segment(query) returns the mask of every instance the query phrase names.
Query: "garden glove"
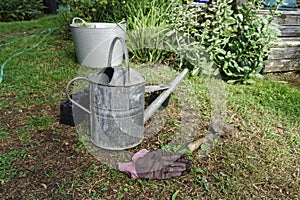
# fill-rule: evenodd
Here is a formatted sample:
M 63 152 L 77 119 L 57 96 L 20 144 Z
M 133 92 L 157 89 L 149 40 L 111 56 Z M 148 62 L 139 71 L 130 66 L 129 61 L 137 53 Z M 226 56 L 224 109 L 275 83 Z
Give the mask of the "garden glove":
M 179 153 L 174 153 L 168 152 L 161 150 L 154 151 L 150 151 L 143 149 L 138 152 L 132 157 L 132 161 L 127 163 L 119 163 L 118 167 L 120 171 L 126 172 L 133 178 L 156 179 L 160 180 L 161 179 L 166 179 L 180 176 L 186 172 L 190 170 L 192 161 L 185 159 L 185 154 Z

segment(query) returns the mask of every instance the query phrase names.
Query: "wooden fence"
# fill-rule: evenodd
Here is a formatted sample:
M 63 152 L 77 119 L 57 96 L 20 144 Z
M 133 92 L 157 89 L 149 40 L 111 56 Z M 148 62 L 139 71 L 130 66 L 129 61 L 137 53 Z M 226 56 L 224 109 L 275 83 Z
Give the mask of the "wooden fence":
M 291 71 L 296 71 L 300 70 L 300 8 L 296 11 L 277 11 L 282 14 L 273 21 L 281 26 L 278 27 L 281 33 L 279 39 L 281 39 L 272 46 L 270 56 L 268 57 L 267 64 L 263 72 Z

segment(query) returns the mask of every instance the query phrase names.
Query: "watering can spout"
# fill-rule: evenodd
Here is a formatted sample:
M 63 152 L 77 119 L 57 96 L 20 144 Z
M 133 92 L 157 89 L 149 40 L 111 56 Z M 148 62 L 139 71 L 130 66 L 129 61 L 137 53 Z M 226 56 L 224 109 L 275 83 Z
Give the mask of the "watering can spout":
M 188 73 L 188 69 L 184 69 L 170 84 L 168 89 L 161 93 L 158 98 L 157 98 L 148 106 L 144 112 L 144 124 L 150 119 L 163 103 L 169 96 L 174 90 L 176 87 L 180 82 L 186 75 Z

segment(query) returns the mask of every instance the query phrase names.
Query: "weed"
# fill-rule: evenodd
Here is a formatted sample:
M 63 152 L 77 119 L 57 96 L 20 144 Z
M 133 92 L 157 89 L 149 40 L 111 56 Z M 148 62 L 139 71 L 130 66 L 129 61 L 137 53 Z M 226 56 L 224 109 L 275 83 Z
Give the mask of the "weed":
M 120 199 L 121 199 L 125 196 L 122 194 L 118 194 L 117 198 Z
M 87 178 L 91 178 L 95 177 L 98 173 L 98 170 L 97 170 L 95 165 L 91 165 L 84 173 L 84 177 Z
M 167 152 L 181 153 L 189 155 L 192 155 L 192 152 L 187 149 L 186 148 L 184 145 L 170 145 L 169 144 L 161 146 L 161 149 Z
M 52 178 L 56 178 L 57 176 L 57 172 L 56 171 L 52 171 L 48 174 L 46 174 L 47 178 L 51 179 Z
M 77 141 L 77 145 L 76 150 L 79 151 L 84 147 L 84 145 L 83 141 L 79 138 Z
M 105 192 L 109 189 L 106 187 L 105 187 L 101 188 L 102 193 L 103 192 Z
M 9 133 L 5 131 L 0 131 L 0 141 L 2 141 L 2 142 L 6 140 L 8 137 L 9 139 Z
M 220 182 L 220 186 L 221 192 L 226 193 L 228 192 L 227 189 L 228 188 L 230 187 L 232 183 L 231 182 L 230 178 L 225 173 L 221 172 L 218 174 L 214 174 L 214 178 L 215 178 L 217 182 Z
M 57 186 L 58 186 L 57 192 L 65 198 L 67 197 L 67 185 L 68 183 L 64 177 L 59 185 L 57 182 Z
M 52 138 L 52 141 L 56 142 L 60 142 L 62 140 L 59 138 Z
M 174 200 L 176 199 L 180 191 L 181 190 L 176 190 L 172 195 L 171 199 Z
M 194 181 L 201 186 L 205 188 L 204 189 L 207 191 L 210 191 L 210 184 L 207 179 L 201 176 L 197 176 L 199 177 L 196 177 Z

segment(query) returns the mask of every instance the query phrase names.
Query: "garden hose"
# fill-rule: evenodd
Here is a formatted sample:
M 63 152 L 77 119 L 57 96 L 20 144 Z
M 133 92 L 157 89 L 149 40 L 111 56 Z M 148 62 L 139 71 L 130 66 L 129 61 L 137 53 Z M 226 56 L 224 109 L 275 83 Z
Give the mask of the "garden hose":
M 3 44 L 0 44 L 0 47 L 7 46 L 16 42 L 12 41 L 11 41 Z
M 2 78 L 4 73 L 4 69 L 7 63 L 14 58 L 20 55 L 37 47 L 51 34 L 58 28 L 50 28 L 47 30 L 41 31 L 40 33 L 36 34 L 30 35 L 30 37 L 34 37 L 41 34 L 45 34 L 36 44 L 31 47 L 28 48 L 24 50 L 18 52 L 13 55 L 6 60 L 4 62 L 1 66 L 0 77 L 0 85 L 2 82 L 3 78 Z M 16 42 L 12 41 L 0 45 L 0 47 L 5 46 L 7 46 Z

